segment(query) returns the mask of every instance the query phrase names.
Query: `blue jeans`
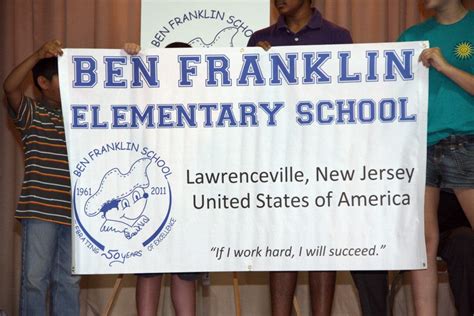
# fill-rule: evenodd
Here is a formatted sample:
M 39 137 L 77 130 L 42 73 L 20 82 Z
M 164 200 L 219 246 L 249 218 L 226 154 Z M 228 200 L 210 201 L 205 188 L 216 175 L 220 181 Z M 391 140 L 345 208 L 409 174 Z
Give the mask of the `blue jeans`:
M 78 316 L 80 303 L 79 298 L 79 285 L 80 277 L 71 275 L 71 227 L 34 219 L 22 219 L 22 268 L 20 302 L 20 315 L 31 316 L 46 315 L 48 303 L 52 315 L 59 315 Z

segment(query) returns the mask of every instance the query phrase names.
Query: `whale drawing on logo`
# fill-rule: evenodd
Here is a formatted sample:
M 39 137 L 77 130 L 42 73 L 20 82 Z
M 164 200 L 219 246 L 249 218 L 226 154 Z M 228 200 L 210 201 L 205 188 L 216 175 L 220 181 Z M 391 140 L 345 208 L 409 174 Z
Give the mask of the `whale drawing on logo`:
M 201 37 L 197 37 L 188 42 L 190 46 L 199 48 L 220 47 L 234 47 L 233 40 L 238 31 L 238 29 L 234 27 L 227 27 L 218 32 L 216 36 L 214 37 L 213 41 L 209 43 L 205 43 Z
M 109 232 L 122 233 L 128 239 L 130 239 L 139 233 L 150 219 L 144 214 L 149 196 L 145 191 L 149 186 L 149 179 L 147 173 L 147 169 L 151 162 L 149 158 L 143 158 L 134 162 L 127 173 L 122 173 L 118 168 L 114 168 L 106 172 L 102 179 L 98 189 L 86 202 L 84 212 L 90 217 L 94 217 L 102 212 L 101 220 L 105 220 L 100 229 L 101 232 Z

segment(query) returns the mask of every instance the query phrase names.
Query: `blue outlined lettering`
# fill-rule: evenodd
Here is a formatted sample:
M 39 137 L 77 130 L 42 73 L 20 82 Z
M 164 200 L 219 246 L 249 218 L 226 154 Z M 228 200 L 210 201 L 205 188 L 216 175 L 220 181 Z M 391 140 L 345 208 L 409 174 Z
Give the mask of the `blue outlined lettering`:
M 265 103 L 261 102 L 263 103 L 259 103 L 259 107 L 268 115 L 267 126 L 275 126 L 277 125 L 276 118 L 276 114 L 285 106 L 284 102 L 275 102 L 273 105 L 273 109 L 270 105 L 270 103 Z
M 223 103 L 220 106 L 221 109 L 217 120 L 216 127 L 225 127 L 226 121 L 228 127 L 236 127 L 237 125 L 237 121 L 232 110 L 232 104 Z
M 311 111 L 314 107 L 311 101 L 301 101 L 297 103 L 296 108 L 296 112 L 298 115 L 296 121 L 297 119 L 298 124 L 303 125 L 310 125 L 313 121 L 313 115 Z
M 108 123 L 106 122 L 99 122 L 100 112 L 101 108 L 100 105 L 91 105 L 90 108 L 92 112 L 92 120 L 91 129 L 107 129 L 108 127 Z
M 336 100 L 335 103 L 337 111 L 337 117 L 336 124 L 352 124 L 356 123 L 355 116 L 355 109 L 354 111 L 355 100 Z M 348 119 L 343 119 L 346 118 Z
M 377 73 L 377 60 L 379 53 L 378 51 L 366 51 L 367 64 L 367 68 L 366 81 L 369 82 L 377 82 L 379 81 L 379 77 Z
M 399 50 L 368 50 L 364 52 L 365 69 L 358 68 L 351 71 L 351 67 L 359 66 L 358 62 L 353 64 L 352 52 L 343 50 L 334 52 L 322 51 L 318 52 L 308 51 L 284 53 L 268 53 L 268 61 L 263 62 L 259 59 L 262 55 L 257 53 L 249 54 L 242 54 L 242 62 L 234 66 L 239 67 L 239 75 L 232 71 L 231 61 L 226 54 L 206 54 L 178 55 L 177 59 L 179 70 L 178 87 L 192 87 L 196 80 L 202 80 L 199 84 L 207 87 L 230 86 L 262 86 L 266 84 L 274 86 L 304 84 L 327 84 L 332 82 L 332 77 L 336 76 L 339 83 L 348 83 L 390 81 L 414 79 L 413 67 L 414 49 L 401 49 Z M 91 56 L 72 56 L 74 74 L 72 82 L 74 88 L 93 88 L 97 83 L 100 71 L 105 88 L 140 88 L 144 87 L 156 88 L 160 87 L 159 72 L 159 56 L 155 55 L 143 56 L 104 56 L 101 65 Z M 207 70 L 207 78 L 202 73 Z M 332 68 L 332 73 L 326 72 Z M 339 68 L 335 67 L 338 62 Z M 262 69 L 264 63 L 264 71 Z
M 254 79 L 253 86 L 261 86 L 265 84 L 265 80 L 259 63 L 259 54 L 244 54 L 242 57 L 243 63 L 239 77 L 237 81 L 237 85 L 242 86 L 249 86 L 249 77 Z
M 127 88 L 127 81 L 123 79 L 119 80 L 116 80 L 117 77 L 122 79 L 123 75 L 123 67 L 117 67 L 117 65 L 127 65 L 127 57 L 123 56 L 105 56 L 104 59 L 106 78 L 104 82 L 104 88 Z
M 158 108 L 158 114 L 159 126 L 163 128 L 170 128 L 174 127 L 175 123 L 172 119 L 171 114 L 173 113 L 171 112 L 174 108 L 173 105 L 160 104 L 157 108 Z
M 189 76 L 197 76 L 197 67 L 194 65 L 190 65 L 190 63 L 198 64 L 201 63 L 201 56 L 197 55 L 182 55 L 178 56 L 178 60 L 180 67 L 180 78 L 178 82 L 178 87 L 192 87 L 193 83 Z
M 396 117 L 396 100 L 392 99 L 383 99 L 380 101 L 379 112 L 380 110 L 379 118 L 381 122 L 385 123 L 389 123 L 395 121 Z
M 316 109 L 317 107 L 317 122 L 321 125 L 328 125 L 333 123 L 334 121 L 334 116 L 332 115 L 326 115 L 325 117 L 325 109 L 332 110 L 334 107 L 334 103 L 328 100 L 322 100 L 317 103 Z
M 402 122 L 416 122 L 416 114 L 408 114 L 408 98 L 404 97 L 397 100 L 390 98 L 385 98 L 378 101 L 369 98 L 365 99 L 355 100 L 350 99 L 344 100 L 336 100 L 335 102 L 328 100 L 321 100 L 317 102 L 316 107 L 312 101 L 300 101 L 296 106 L 296 111 L 297 115 L 296 120 L 299 125 L 309 125 L 315 123 L 321 125 L 338 124 L 372 124 L 377 121 L 384 123 L 390 123 L 395 121 Z
M 153 113 L 154 109 L 154 105 L 152 104 L 148 104 L 144 109 L 142 112 L 139 107 L 135 105 L 130 106 L 130 111 L 131 119 L 130 128 L 139 128 L 139 124 L 146 127 L 147 128 L 151 128 L 155 127 Z
M 400 104 L 400 112 L 399 121 L 404 122 L 416 122 L 417 120 L 417 116 L 416 114 L 412 114 L 410 115 L 407 113 L 408 109 L 407 110 L 408 102 L 408 98 L 406 97 L 402 97 L 398 99 L 398 100 Z
M 239 107 L 241 115 L 239 125 L 242 126 L 246 127 L 251 126 L 258 126 L 257 112 L 257 108 L 255 104 L 253 103 L 239 103 Z M 249 124 L 249 120 L 251 121 L 250 126 Z
M 198 109 L 199 111 L 203 111 L 205 116 L 205 120 L 203 126 L 207 128 L 213 127 L 213 125 L 212 114 L 213 110 L 217 110 L 218 106 L 218 105 L 214 103 L 212 104 L 200 104 L 198 105 Z
M 186 124 L 189 127 L 197 127 L 196 114 L 196 104 L 188 104 L 187 108 L 189 109 L 187 111 L 185 106 L 181 104 L 180 104 L 176 106 L 177 115 L 177 119 L 176 126 L 179 127 L 185 127 Z
M 348 83 L 361 82 L 361 73 L 357 73 L 350 75 L 349 72 L 349 61 L 351 57 L 351 52 L 345 51 L 339 51 L 338 54 L 340 66 L 340 73 L 338 77 L 338 82 L 343 83 Z
M 361 123 L 366 124 L 374 122 L 376 118 L 376 108 L 375 101 L 371 99 L 363 99 L 358 102 L 358 119 Z
M 310 84 L 319 83 L 317 84 L 326 83 L 331 83 L 331 77 L 323 70 L 321 68 L 331 57 L 331 52 L 319 52 L 315 53 L 311 52 L 312 53 L 303 53 L 304 67 L 304 73 L 303 84 Z M 314 61 L 315 57 L 317 59 L 315 63 Z
M 207 64 L 208 74 L 206 82 L 206 86 L 214 87 L 218 86 L 217 75 L 218 73 L 222 79 L 220 86 L 232 86 L 232 81 L 230 77 L 229 69 L 230 61 L 227 56 L 223 55 L 206 55 L 206 60 Z
M 131 61 L 133 72 L 132 80 L 131 85 L 132 88 L 139 88 L 143 87 L 143 83 L 142 78 L 144 79 L 148 87 L 153 88 L 157 88 L 161 85 L 158 79 L 158 70 L 159 56 L 150 55 L 146 57 L 146 66 L 141 56 L 131 56 Z
M 401 79 L 405 81 L 414 79 L 414 76 L 412 66 L 412 62 L 414 55 L 414 50 L 402 50 L 401 52 L 403 57 L 402 61 L 395 50 L 386 50 L 384 52 L 386 69 L 385 70 L 384 81 L 396 81 L 396 76 L 395 71 L 403 78 Z
M 294 85 L 298 83 L 298 80 L 296 74 L 296 62 L 299 56 L 295 53 L 289 53 L 285 54 L 285 61 L 279 53 L 271 53 L 269 57 L 271 64 L 271 74 L 270 85 L 282 85 L 282 75 L 288 85 Z
M 89 124 L 87 122 L 83 122 L 86 120 L 84 111 L 85 112 L 89 111 L 88 110 L 88 105 L 85 105 L 71 104 L 70 109 L 71 107 L 72 116 L 72 120 L 71 128 L 73 129 L 84 128 L 88 128 Z
M 97 61 L 94 57 L 90 56 L 73 56 L 72 59 L 74 66 L 74 75 L 73 88 L 90 88 L 94 87 L 97 83 Z
M 113 105 L 111 106 L 112 114 L 112 128 L 121 129 L 129 128 L 130 125 L 126 119 L 126 112 L 130 111 L 129 110 L 129 107 L 125 105 Z

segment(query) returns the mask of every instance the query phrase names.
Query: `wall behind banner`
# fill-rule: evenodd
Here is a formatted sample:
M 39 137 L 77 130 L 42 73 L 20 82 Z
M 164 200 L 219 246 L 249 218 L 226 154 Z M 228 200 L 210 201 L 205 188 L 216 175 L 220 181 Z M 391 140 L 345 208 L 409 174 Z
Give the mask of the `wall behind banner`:
M 140 42 L 140 0 L 0 0 L 0 80 L 2 84 L 7 74 L 20 62 L 49 39 L 57 38 L 64 42 L 65 47 L 84 48 L 119 48 L 126 42 Z M 0 307 L 10 315 L 17 315 L 19 286 L 20 248 L 20 228 L 13 215 L 22 178 L 23 167 L 21 150 L 16 133 L 7 119 L 6 107 L 0 106 L 0 146 L 1 150 L 0 173 Z M 349 29 L 355 42 L 370 42 L 395 41 L 401 31 L 423 19 L 418 0 L 315 0 L 315 4 L 326 18 Z M 93 315 L 103 309 L 114 282 L 113 277 L 86 277 L 83 282 L 83 315 Z M 245 286 L 241 289 L 243 310 L 244 314 L 259 314 L 251 305 L 257 302 L 268 302 L 266 287 L 267 278 L 265 274 L 243 274 L 241 280 Z M 129 277 L 123 288 L 113 311 L 114 315 L 130 315 L 134 313 L 134 304 L 130 304 L 130 299 L 133 295 L 134 279 Z M 349 284 L 342 279 L 336 292 L 334 315 L 354 307 L 355 301 L 353 291 L 351 299 L 341 302 L 340 290 Z M 227 295 L 217 304 L 228 311 L 233 309 L 231 293 L 214 290 L 208 295 Z M 225 287 L 232 283 L 229 274 L 218 274 L 217 279 L 217 286 Z M 32 95 L 33 89 L 30 83 L 26 81 L 25 90 Z M 219 315 L 218 306 L 211 306 L 212 312 L 207 314 Z M 474 8 L 474 0 L 468 0 L 464 2 L 469 8 Z M 276 10 L 272 9 L 272 22 L 277 18 Z M 169 309 L 169 295 L 163 307 Z M 2 88 L 0 98 L 4 99 Z M 263 299 L 258 297 L 263 292 Z M 307 305 L 302 308 L 307 312 Z M 266 305 L 263 310 L 269 310 Z

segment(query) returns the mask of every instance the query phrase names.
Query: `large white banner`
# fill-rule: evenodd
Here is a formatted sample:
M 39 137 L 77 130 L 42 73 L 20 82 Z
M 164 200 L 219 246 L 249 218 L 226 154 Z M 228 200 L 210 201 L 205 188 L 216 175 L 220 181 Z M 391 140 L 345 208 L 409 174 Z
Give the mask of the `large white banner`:
M 162 48 L 173 42 L 183 42 L 188 43 L 193 47 L 245 47 L 251 35 L 257 30 L 269 26 L 270 18 L 270 4 L 268 0 L 161 0 L 142 0 L 141 31 L 141 45 L 145 48 Z
M 417 60 L 426 42 L 375 44 L 287 47 L 274 47 L 268 53 L 259 48 L 191 49 L 150 49 L 132 57 L 119 50 L 66 49 L 59 61 L 61 93 L 71 176 L 74 219 L 73 271 L 80 274 L 191 271 L 325 270 L 392 269 L 416 269 L 425 267 L 423 223 L 427 105 L 427 71 Z

